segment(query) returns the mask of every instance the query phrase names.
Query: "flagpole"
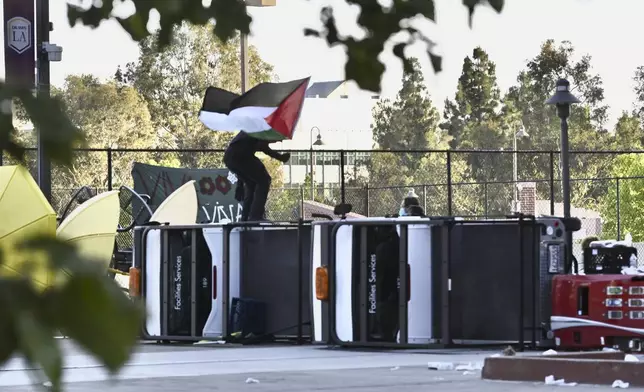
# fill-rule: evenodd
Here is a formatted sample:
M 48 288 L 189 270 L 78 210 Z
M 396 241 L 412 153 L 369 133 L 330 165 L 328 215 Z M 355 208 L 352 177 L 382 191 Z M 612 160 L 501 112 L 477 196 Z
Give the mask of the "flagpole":
M 246 92 L 250 84 L 249 77 L 249 65 L 248 42 L 248 37 L 245 33 L 241 33 L 240 40 L 240 49 L 241 71 L 241 90 L 242 94 Z M 276 6 L 276 0 L 244 0 L 247 7 L 269 7 Z
M 244 94 L 247 90 L 249 83 L 249 70 L 248 47 L 248 38 L 246 34 L 242 33 L 241 32 L 240 45 L 241 72 L 241 93 Z

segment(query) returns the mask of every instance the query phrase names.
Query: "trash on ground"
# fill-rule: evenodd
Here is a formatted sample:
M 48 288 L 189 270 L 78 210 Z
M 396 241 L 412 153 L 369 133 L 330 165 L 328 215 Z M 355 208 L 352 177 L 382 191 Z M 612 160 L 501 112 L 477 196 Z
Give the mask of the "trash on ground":
M 615 380 L 612 385 L 612 388 L 619 388 L 624 389 L 629 388 L 630 384 L 628 382 L 624 382 L 621 380 Z
M 449 370 L 454 370 L 455 367 L 453 363 L 447 362 L 429 362 L 428 365 L 428 369 L 433 370 L 444 370 L 442 371 Z
M 625 355 L 624 361 L 629 362 L 639 362 L 639 359 L 635 356 L 631 354 L 626 354 L 628 355 Z
M 566 383 L 564 379 L 560 379 L 558 380 L 552 375 L 548 375 L 550 376 L 545 377 L 545 384 L 548 385 L 569 386 L 576 386 L 577 384 L 576 382 Z
M 482 370 L 483 366 L 483 363 L 477 363 L 460 364 L 454 369 L 457 371 L 471 371 Z
M 260 383 L 259 380 L 252 378 L 248 377 L 250 378 L 247 378 L 245 382 L 248 384 Z
M 557 351 L 550 349 L 546 351 L 541 354 L 545 356 L 550 355 L 556 355 L 558 354 Z

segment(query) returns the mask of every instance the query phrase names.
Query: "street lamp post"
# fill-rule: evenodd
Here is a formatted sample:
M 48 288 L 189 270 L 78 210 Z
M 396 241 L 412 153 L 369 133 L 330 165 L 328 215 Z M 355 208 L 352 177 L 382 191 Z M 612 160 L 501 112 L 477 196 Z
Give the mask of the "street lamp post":
M 514 152 L 513 155 L 513 174 L 514 190 L 513 207 L 512 205 L 513 212 L 520 212 L 518 185 L 518 162 L 517 142 L 518 138 L 529 137 L 529 134 L 525 130 L 525 129 L 522 125 L 519 130 L 520 131 L 514 132 L 513 143 Z
M 241 72 L 241 90 L 242 94 L 246 92 L 250 83 L 249 82 L 249 66 L 248 43 L 248 39 L 247 34 L 241 33 L 240 40 L 240 50 Z M 276 0 L 245 0 L 247 7 L 270 7 L 276 5 Z
M 546 101 L 546 104 L 556 105 L 558 117 L 561 119 L 561 131 L 560 152 L 563 205 L 564 218 L 571 218 L 569 155 L 568 124 L 567 120 L 570 115 L 570 105 L 576 103 L 580 103 L 580 100 L 570 93 L 570 82 L 565 79 L 558 79 L 556 86 L 556 91 L 554 95 Z M 567 261 L 569 266 L 572 259 L 572 231 L 568 230 L 566 232 L 567 252 L 568 256 Z
M 317 126 L 313 126 L 310 131 L 311 166 L 311 183 L 310 188 L 311 196 L 311 200 L 314 201 L 314 194 L 315 174 L 314 169 L 316 164 L 316 160 L 315 153 L 313 147 L 316 146 L 320 146 L 324 145 L 321 138 L 321 131 Z M 317 130 L 318 134 L 315 142 L 313 142 L 313 130 Z

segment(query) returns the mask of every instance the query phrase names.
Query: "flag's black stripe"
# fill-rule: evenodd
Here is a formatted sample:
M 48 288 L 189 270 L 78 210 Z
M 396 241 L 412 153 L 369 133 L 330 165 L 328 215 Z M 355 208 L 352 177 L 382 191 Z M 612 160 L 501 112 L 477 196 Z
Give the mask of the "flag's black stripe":
M 239 95 L 219 88 L 213 87 L 209 87 L 206 92 L 202 106 L 202 110 L 210 112 L 220 113 L 225 114 L 229 114 L 233 101 L 241 96 Z
M 278 107 L 281 103 L 283 101 L 300 87 L 303 83 L 307 83 L 309 78 L 282 83 L 262 83 L 254 87 L 241 96 L 234 100 L 231 105 L 231 110 L 232 110 L 242 107 L 247 107 L 251 106 L 256 107 Z

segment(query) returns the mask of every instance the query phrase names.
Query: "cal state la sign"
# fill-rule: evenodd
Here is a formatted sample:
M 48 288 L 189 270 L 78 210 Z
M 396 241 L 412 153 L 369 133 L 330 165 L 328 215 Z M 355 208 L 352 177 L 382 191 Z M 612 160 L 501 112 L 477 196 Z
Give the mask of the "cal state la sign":
M 7 20 L 7 29 L 6 38 L 8 46 L 17 53 L 21 54 L 30 49 L 32 45 L 32 27 L 30 21 L 23 17 L 15 17 Z

